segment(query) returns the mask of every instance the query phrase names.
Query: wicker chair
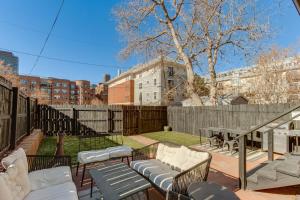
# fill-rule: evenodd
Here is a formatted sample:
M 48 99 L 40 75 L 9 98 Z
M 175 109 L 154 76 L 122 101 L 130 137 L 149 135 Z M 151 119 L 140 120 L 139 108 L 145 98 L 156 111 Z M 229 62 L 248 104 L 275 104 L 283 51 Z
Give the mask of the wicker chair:
M 202 181 L 206 181 L 209 172 L 209 168 L 212 156 L 209 152 L 205 152 L 209 155 L 207 159 L 195 165 L 187 170 L 180 172 L 173 178 L 172 185 L 172 190 L 171 192 L 184 195 L 187 195 L 187 189 L 190 184 L 196 182 Z M 137 150 L 133 150 L 133 161 L 141 160 L 156 159 L 156 155 L 158 148 L 159 142 L 158 142 Z M 153 184 L 153 186 L 161 192 L 162 194 L 167 195 L 168 191 L 164 190 L 157 186 L 158 185 Z M 163 142 L 163 144 L 170 146 L 176 147 L 180 147 L 180 145 L 168 142 Z M 204 151 L 194 150 L 196 149 L 187 148 L 193 151 L 202 152 Z M 148 177 L 143 176 L 147 179 L 151 182 Z

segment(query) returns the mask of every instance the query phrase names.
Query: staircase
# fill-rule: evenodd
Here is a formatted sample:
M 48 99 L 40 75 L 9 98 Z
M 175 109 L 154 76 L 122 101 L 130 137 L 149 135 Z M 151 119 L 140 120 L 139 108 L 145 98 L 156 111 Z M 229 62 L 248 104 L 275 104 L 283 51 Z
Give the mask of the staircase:
M 290 154 L 280 159 L 272 161 L 267 161 L 263 163 L 258 167 L 254 169 L 247 173 L 247 189 L 252 190 L 260 190 L 274 188 L 283 187 L 287 186 L 300 185 L 300 155 L 290 155 Z
M 299 130 L 295 132 L 289 132 L 290 127 L 287 125 L 297 118 L 298 120 L 300 116 L 299 108 L 300 110 L 300 105 L 298 105 L 285 112 L 255 127 L 251 128 L 251 130 L 245 132 L 234 138 L 239 141 L 239 185 L 241 189 L 258 190 L 283 187 L 296 185 L 300 185 L 300 155 L 292 154 L 288 154 L 281 159 L 274 160 L 274 152 L 281 153 L 285 153 L 289 151 L 288 146 L 289 141 L 283 138 L 289 138 L 282 135 L 285 134 L 300 137 L 300 133 Z M 267 150 L 268 154 L 268 160 L 257 167 L 248 172 L 246 168 L 247 162 L 247 152 L 246 148 L 247 144 L 247 137 L 251 134 L 257 132 L 255 131 L 263 132 L 263 149 Z M 274 133 L 275 133 L 280 137 L 274 138 Z M 295 146 L 299 146 L 298 141 Z

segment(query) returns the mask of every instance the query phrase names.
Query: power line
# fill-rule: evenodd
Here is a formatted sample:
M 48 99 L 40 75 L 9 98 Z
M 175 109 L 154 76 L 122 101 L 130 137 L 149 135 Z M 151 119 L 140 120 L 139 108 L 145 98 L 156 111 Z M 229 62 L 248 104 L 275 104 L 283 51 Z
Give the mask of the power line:
M 19 29 L 33 32 L 41 34 L 47 34 L 47 32 L 31 27 L 22 25 L 22 24 L 13 23 L 8 21 L 2 20 L 0 20 L 0 23 L 6 24 L 10 26 L 12 26 Z M 99 43 L 93 42 L 85 41 L 74 39 L 67 38 L 66 36 L 59 35 L 52 33 L 51 36 L 55 38 L 59 38 L 60 39 L 77 43 L 80 43 L 95 46 L 99 46 L 104 45 Z
M 48 41 L 53 30 L 60 14 L 64 3 L 64 0 L 62 0 L 61 4 L 55 18 L 53 23 L 52 24 L 51 28 L 48 34 L 47 35 L 47 36 L 40 51 L 38 56 L 37 56 L 35 61 L 29 73 L 30 75 L 36 66 L 40 58 L 40 57 L 42 54 Z
M 66 59 L 54 57 L 52 57 L 40 55 L 40 57 L 41 58 L 45 59 L 58 61 L 61 62 L 77 64 L 84 65 L 94 66 L 105 67 L 109 67 L 119 69 L 127 69 L 129 68 L 117 66 L 116 65 L 112 65 L 98 64 L 92 63 L 81 61 Z M 22 54 L 36 57 L 39 56 L 38 54 L 28 53 L 30 52 L 20 51 L 11 49 L 1 48 L 0 46 L 0 49 L 4 51 L 8 51 L 16 53 L 18 53 Z

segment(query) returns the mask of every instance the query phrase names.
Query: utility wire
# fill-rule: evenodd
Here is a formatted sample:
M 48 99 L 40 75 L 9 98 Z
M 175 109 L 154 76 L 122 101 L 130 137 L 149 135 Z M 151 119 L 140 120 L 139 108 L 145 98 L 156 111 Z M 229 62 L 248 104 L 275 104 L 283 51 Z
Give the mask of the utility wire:
M 53 30 L 55 26 L 57 21 L 62 9 L 64 2 L 64 0 L 62 0 L 61 4 L 55 18 L 53 22 L 50 30 L 49 33 L 48 33 L 46 38 L 40 51 L 38 56 L 37 56 L 33 65 L 29 73 L 30 75 L 36 66 L 43 52 L 48 41 Z
M 11 49 L 1 48 L 0 46 L 0 50 L 13 52 L 36 57 L 39 56 L 41 58 L 47 59 L 49 60 L 53 60 L 61 62 L 77 64 L 84 65 L 94 66 L 105 67 L 109 67 L 119 69 L 127 69 L 129 68 L 123 67 L 122 67 L 115 65 L 110 65 L 100 64 L 92 63 L 81 61 L 67 59 L 54 57 L 45 56 L 31 53 L 23 51 L 20 51 Z

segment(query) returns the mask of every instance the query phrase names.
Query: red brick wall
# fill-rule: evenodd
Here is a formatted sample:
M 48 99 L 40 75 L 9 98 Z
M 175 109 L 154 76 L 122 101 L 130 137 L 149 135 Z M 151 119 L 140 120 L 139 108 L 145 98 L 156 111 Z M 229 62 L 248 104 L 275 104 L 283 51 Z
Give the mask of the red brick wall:
M 134 82 L 133 80 L 129 80 L 122 83 L 108 88 L 108 104 L 121 104 L 130 105 L 134 103 Z

